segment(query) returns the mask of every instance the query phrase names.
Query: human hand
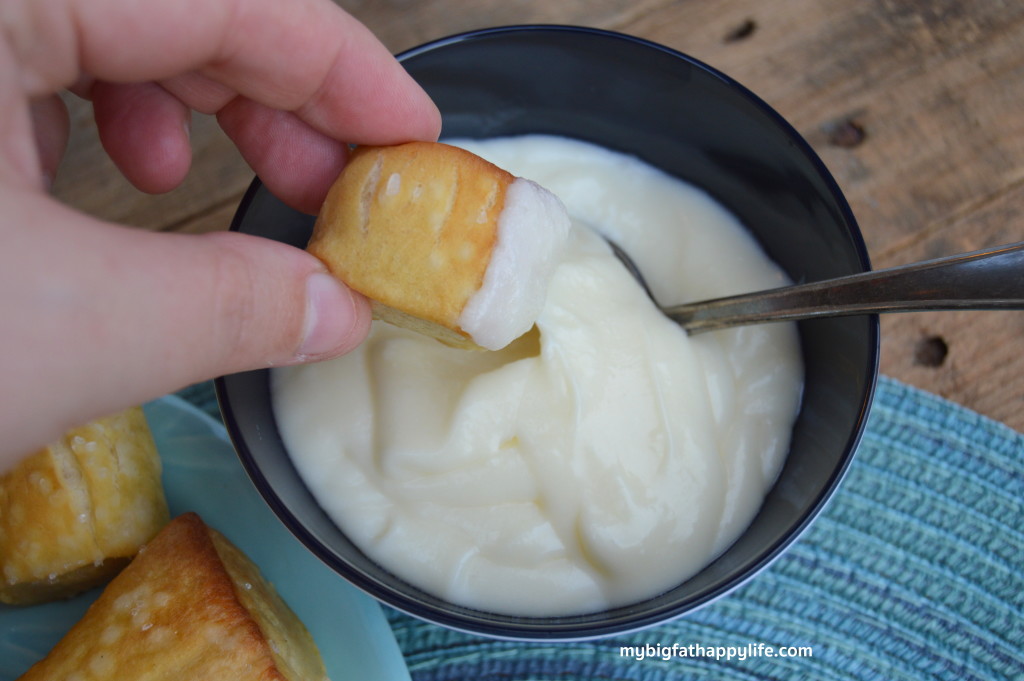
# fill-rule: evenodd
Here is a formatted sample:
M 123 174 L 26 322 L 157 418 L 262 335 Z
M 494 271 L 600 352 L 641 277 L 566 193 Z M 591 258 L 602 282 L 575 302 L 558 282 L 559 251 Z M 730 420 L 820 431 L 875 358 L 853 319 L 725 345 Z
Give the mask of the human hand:
M 66 207 L 46 194 L 67 140 L 67 113 L 56 94 L 66 88 L 91 99 L 103 147 L 128 179 L 145 192 L 165 192 L 181 182 L 191 162 L 187 127 L 191 110 L 213 114 L 270 191 L 296 208 L 313 214 L 346 160 L 347 143 L 385 144 L 438 138 L 441 118 L 433 104 L 368 30 L 328 0 L 178 0 L 172 3 L 139 3 L 128 0 L 5 0 L 0 7 L 0 295 L 3 324 L 0 348 L 0 472 L 24 454 L 55 439 L 69 427 L 213 376 L 256 368 L 324 359 L 349 351 L 365 337 L 369 323 L 368 303 L 328 275 L 320 262 L 303 251 L 275 242 L 230 232 L 195 235 L 152 233 L 103 222 Z

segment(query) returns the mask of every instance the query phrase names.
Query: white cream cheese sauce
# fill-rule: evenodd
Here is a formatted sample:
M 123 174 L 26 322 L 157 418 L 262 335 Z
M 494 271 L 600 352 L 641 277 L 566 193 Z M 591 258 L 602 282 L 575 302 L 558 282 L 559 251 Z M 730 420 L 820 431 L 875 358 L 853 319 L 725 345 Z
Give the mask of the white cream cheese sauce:
M 786 279 L 735 220 L 705 194 L 634 159 L 580 141 L 542 136 L 458 143 L 515 174 L 534 180 L 560 197 L 575 221 L 567 256 L 557 270 L 535 330 L 498 352 L 460 351 L 399 328 L 376 322 L 369 340 L 347 356 L 326 363 L 273 370 L 274 407 L 279 427 L 297 469 L 323 508 L 364 552 L 396 575 L 444 599 L 477 609 L 532 616 L 584 613 L 635 602 L 670 589 L 693 575 L 731 544 L 751 521 L 783 464 L 802 389 L 802 365 L 793 324 L 762 325 L 689 337 L 662 316 L 592 228 L 618 241 L 637 261 L 660 301 L 673 303 L 783 284 Z

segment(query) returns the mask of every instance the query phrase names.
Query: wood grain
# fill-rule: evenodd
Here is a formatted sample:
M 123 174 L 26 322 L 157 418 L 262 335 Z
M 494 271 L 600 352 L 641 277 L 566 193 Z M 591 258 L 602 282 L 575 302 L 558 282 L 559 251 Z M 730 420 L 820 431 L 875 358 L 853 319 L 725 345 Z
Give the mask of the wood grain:
M 575 24 L 628 32 L 685 52 L 736 78 L 783 114 L 816 149 L 846 194 L 863 230 L 876 268 L 1024 239 L 1024 3 L 933 0 L 793 0 L 780 4 L 751 0 L 562 0 L 558 2 L 489 0 L 467 3 L 451 0 L 417 3 L 406 0 L 340 0 L 341 5 L 369 26 L 394 53 L 456 32 L 496 25 L 534 23 Z M 1024 431 L 1024 312 L 922 313 L 892 315 L 883 319 L 882 372 L 948 398 Z M 97 216 L 149 229 L 199 232 L 225 228 L 252 175 L 211 117 L 196 116 L 193 123 L 194 163 L 185 185 L 164 196 L 148 196 L 128 186 L 102 152 L 87 103 L 70 100 L 74 136 L 54 189 L 60 198 Z

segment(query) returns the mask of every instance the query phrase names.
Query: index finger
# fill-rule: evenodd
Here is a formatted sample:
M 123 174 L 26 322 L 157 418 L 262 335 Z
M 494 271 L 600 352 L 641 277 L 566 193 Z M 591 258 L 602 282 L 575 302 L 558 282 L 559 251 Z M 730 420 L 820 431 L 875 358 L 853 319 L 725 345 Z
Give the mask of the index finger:
M 172 3 L 139 3 L 132 0 L 71 0 L 42 2 L 16 1 L 4 19 L 30 97 L 68 87 L 82 71 L 97 79 L 124 83 L 162 80 L 181 73 L 197 72 L 249 99 L 274 109 L 291 111 L 310 126 L 331 138 L 380 144 L 419 139 L 436 139 L 440 125 L 437 108 L 369 29 L 328 0 L 178 0 Z

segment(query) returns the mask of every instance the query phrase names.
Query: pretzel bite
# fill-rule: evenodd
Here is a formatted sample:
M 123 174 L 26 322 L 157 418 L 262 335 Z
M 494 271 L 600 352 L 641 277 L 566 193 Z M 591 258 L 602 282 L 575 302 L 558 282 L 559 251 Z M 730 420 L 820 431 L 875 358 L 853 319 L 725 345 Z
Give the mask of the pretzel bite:
M 79 622 L 57 644 L 46 657 L 28 670 L 19 681 L 70 679 L 114 681 L 200 679 L 240 681 L 326 681 L 326 672 L 320 654 L 304 625 L 264 578 L 246 555 L 192 512 L 172 520 L 105 589 Z
M 515 176 L 468 151 L 447 144 L 415 142 L 392 147 L 358 147 L 328 194 L 306 250 L 322 260 L 334 275 L 371 300 L 377 318 L 424 333 L 455 347 L 497 350 L 531 329 L 543 306 L 548 284 L 565 248 L 570 229 L 570 219 L 558 198 L 535 183 Z
M 143 409 L 136 407 L 69 431 L 61 440 L 31 455 L 0 477 L 0 602 L 25 605 L 68 597 L 108 581 L 165 525 L 169 516 L 161 481 L 161 464 Z

